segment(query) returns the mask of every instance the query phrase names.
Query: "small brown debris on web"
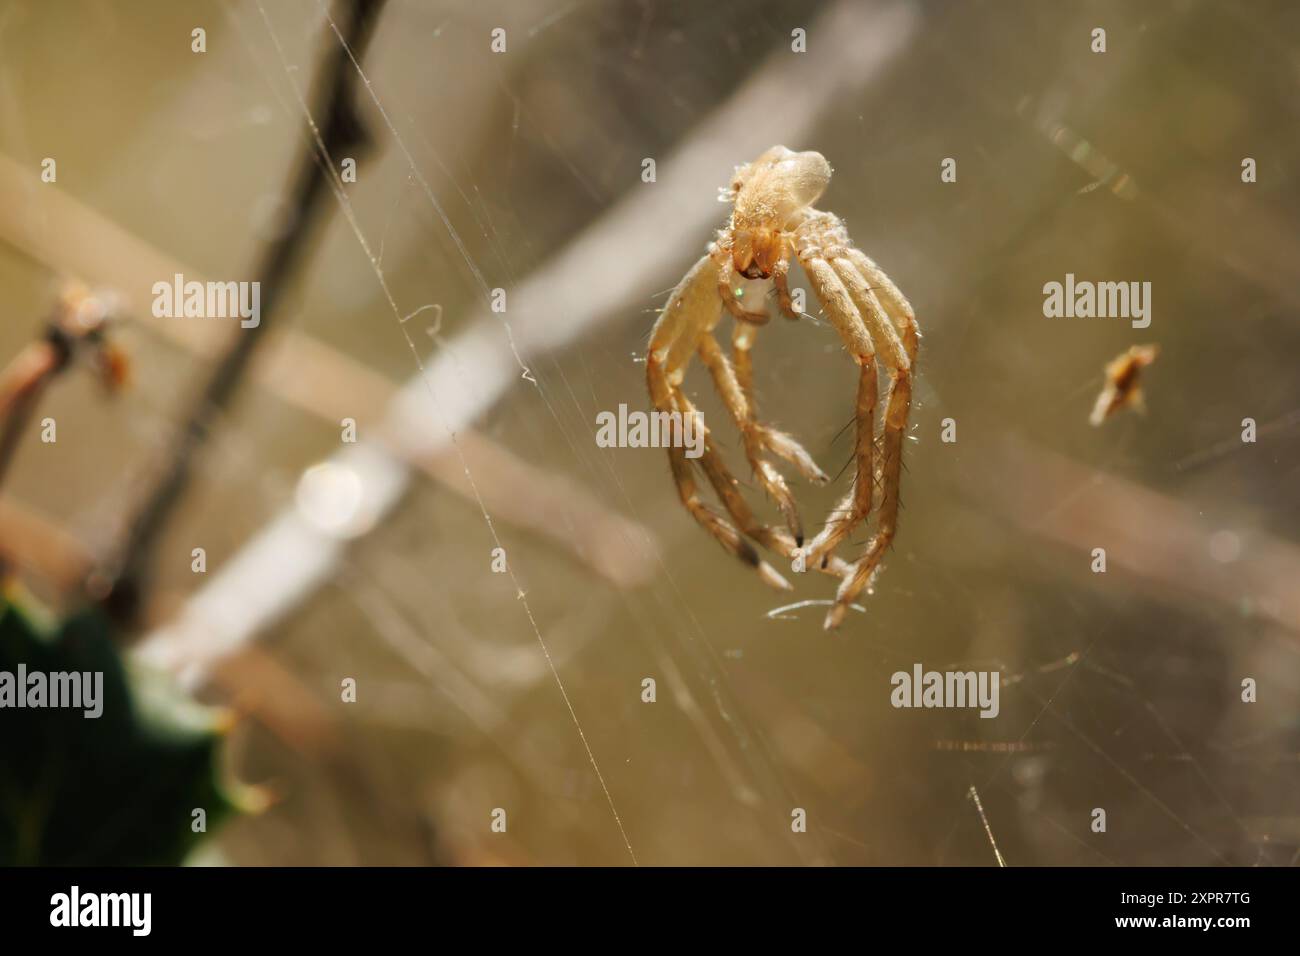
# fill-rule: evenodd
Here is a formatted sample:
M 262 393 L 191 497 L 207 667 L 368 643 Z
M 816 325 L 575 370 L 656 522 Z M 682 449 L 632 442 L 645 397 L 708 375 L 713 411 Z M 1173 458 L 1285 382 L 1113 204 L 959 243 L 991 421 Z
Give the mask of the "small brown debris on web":
M 1117 412 L 1129 406 L 1145 412 L 1144 397 L 1139 382 L 1141 370 L 1153 363 L 1159 352 L 1159 345 L 1135 345 L 1106 364 L 1105 371 L 1105 384 L 1097 399 L 1090 417 L 1090 423 L 1094 426 L 1099 426 Z

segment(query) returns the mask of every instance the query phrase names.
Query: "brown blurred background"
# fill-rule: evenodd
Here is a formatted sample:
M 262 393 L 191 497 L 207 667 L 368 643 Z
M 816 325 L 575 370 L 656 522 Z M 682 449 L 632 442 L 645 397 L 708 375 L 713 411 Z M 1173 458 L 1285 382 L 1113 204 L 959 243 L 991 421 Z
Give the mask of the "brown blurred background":
M 245 713 L 230 747 L 231 772 L 280 795 L 272 809 L 225 826 L 200 858 L 239 864 L 627 864 L 629 852 L 538 639 L 547 647 L 640 864 L 993 864 L 994 854 L 968 790 L 977 788 L 995 841 L 1008 864 L 1291 864 L 1300 852 L 1300 513 L 1297 509 L 1300 344 L 1299 9 L 1287 2 L 910 3 L 388 2 L 362 65 L 374 87 L 357 98 L 375 144 L 346 195 L 355 230 L 338 202 L 265 347 L 269 371 L 248 380 L 218 429 L 161 548 L 147 634 L 197 656 L 213 632 L 185 604 L 302 500 L 301 473 L 340 450 L 338 420 L 351 412 L 370 448 L 392 389 L 414 380 L 406 425 L 384 425 L 386 448 L 446 439 L 440 411 L 477 396 L 458 454 L 449 445 L 303 595 L 191 676 L 205 697 Z M 64 276 L 113 287 L 136 306 L 119 338 L 133 358 L 135 387 L 108 403 L 83 375 L 59 383 L 39 410 L 60 422 L 57 446 L 28 435 L 4 490 L 5 507 L 59 528 L 93 555 L 106 550 L 230 327 L 217 322 L 187 345 L 147 312 L 147 288 L 174 262 L 201 278 L 244 279 L 277 221 L 293 159 L 308 144 L 301 102 L 334 35 L 311 0 L 183 4 L 13 1 L 0 8 L 1 359 L 32 341 Z M 679 507 L 662 451 L 596 447 L 597 412 L 646 405 L 641 359 L 656 309 L 726 216 L 715 195 L 734 166 L 776 141 L 826 154 L 836 173 L 823 202 L 911 297 L 924 333 L 898 540 L 873 593 L 838 634 L 823 634 L 818 606 L 768 618 L 785 601 L 724 554 Z M 854 369 L 827 323 L 772 323 L 755 352 L 759 407 L 834 473 L 849 459 Z M 919 662 L 932 669 L 1002 667 L 1001 715 L 891 709 L 889 675 Z M 1042 286 L 1070 272 L 1081 279 L 1152 282 L 1152 322 L 1043 318 Z M 1145 341 L 1163 350 L 1145 377 L 1149 409 L 1091 429 L 1086 420 L 1107 359 Z M 814 527 L 849 479 L 823 490 L 794 483 L 807 522 Z M 727 421 L 698 367 L 687 386 L 712 423 Z M 804 575 L 790 601 L 830 597 L 831 579 Z M 484 290 L 499 286 L 520 306 L 491 314 Z M 489 571 L 496 530 L 514 576 Z M 57 158 L 58 183 L 38 182 L 42 158 Z M 195 546 L 207 548 L 209 576 L 189 570 Z M 34 571 L 28 583 L 53 601 L 60 589 Z M 1259 681 L 1259 703 L 1240 703 L 1244 677 Z M 807 809 L 808 833 L 791 833 L 791 808 Z M 1094 547 L 1107 548 L 1107 574 L 1089 572 Z M 734 431 L 715 425 L 741 475 Z M 508 833 L 489 832 L 494 807 L 507 809 Z M 206 28 L 208 53 L 190 52 L 193 27 Z M 641 703 L 642 678 L 658 680 L 658 702 Z M 344 677 L 357 679 L 358 702 L 339 702 Z M 944 157 L 957 159 L 957 183 L 939 181 Z M 1245 417 L 1259 423 L 1258 443 L 1239 441 Z M 807 30 L 807 53 L 790 52 L 792 29 Z M 1108 833 L 1089 830 L 1095 807 L 1107 810 Z M 507 52 L 489 50 L 492 28 L 506 29 Z M 641 183 L 644 157 L 657 160 L 657 183 Z M 1257 161 L 1258 183 L 1241 182 L 1243 158 Z M 379 259 L 391 306 L 357 232 Z M 939 441 L 944 418 L 957 421 L 957 443 Z M 1091 52 L 1093 28 L 1107 30 L 1107 52 Z M 464 493 L 466 467 L 484 499 Z

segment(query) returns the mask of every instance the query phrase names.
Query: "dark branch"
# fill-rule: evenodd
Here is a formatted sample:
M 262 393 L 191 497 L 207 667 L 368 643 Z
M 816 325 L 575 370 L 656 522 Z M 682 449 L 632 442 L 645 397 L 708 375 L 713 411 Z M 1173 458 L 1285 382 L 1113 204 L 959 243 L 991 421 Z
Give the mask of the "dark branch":
M 289 229 L 270 241 L 262 252 L 256 274 L 260 287 L 261 314 L 259 324 L 240 330 L 196 399 L 165 457 L 161 476 L 134 514 L 115 569 L 111 568 L 107 586 L 95 595 L 114 618 L 125 625 L 138 621 L 151 570 L 152 556 L 159 539 L 187 487 L 198 452 L 209 437 L 216 419 L 231 401 L 259 344 L 263 341 L 293 273 L 312 250 L 322 216 L 329 207 L 329 178 L 338 176 L 331 164 L 332 157 L 355 154 L 371 145 L 368 132 L 356 112 L 354 90 L 357 75 L 346 49 L 361 60 L 385 0 L 348 0 L 339 19 L 344 44 L 329 44 L 315 93 L 313 115 L 319 117 L 320 144 L 309 127 L 306 144 L 294 171 Z

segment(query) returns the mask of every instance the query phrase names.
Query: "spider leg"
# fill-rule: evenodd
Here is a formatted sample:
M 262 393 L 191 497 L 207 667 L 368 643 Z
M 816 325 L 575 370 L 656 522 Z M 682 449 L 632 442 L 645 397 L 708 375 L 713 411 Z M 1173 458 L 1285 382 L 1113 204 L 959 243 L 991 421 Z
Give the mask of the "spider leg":
M 699 355 L 714 380 L 716 388 L 741 433 L 746 456 L 759 483 L 780 509 L 797 547 L 803 544 L 803 529 L 793 497 L 783 476 L 763 455 L 764 450 L 773 446 L 797 448 L 819 476 L 820 472 L 807 454 L 793 439 L 756 421 L 752 405 L 735 372 L 713 335 L 707 333 L 700 338 Z
M 859 368 L 859 381 L 855 410 L 856 436 L 854 453 L 856 469 L 851 489 L 828 517 L 824 527 L 808 546 L 808 558 L 815 562 L 823 560 L 855 528 L 865 520 L 871 509 L 873 482 L 874 422 L 877 397 L 877 375 L 874 343 L 869 330 L 844 283 L 830 263 L 819 255 L 801 253 L 800 258 L 815 293 Z
M 789 259 L 782 258 L 777 263 L 772 272 L 772 276 L 774 287 L 777 293 L 779 307 L 784 315 L 788 318 L 796 321 L 800 319 L 800 313 L 795 310 L 789 289 L 788 279 Z
M 727 467 L 712 441 L 707 428 L 705 428 L 704 452 L 697 462 L 738 528 L 746 535 L 771 550 L 793 560 L 800 549 L 793 536 L 783 528 L 766 526 L 758 522 L 748 504 L 738 490 L 738 482 Z M 840 558 L 835 558 L 819 570 L 841 579 L 853 568 Z M 697 413 L 691 402 L 679 389 L 674 389 L 674 399 L 683 415 Z
M 785 554 L 793 545 L 793 539 L 782 531 L 765 526 L 758 522 L 738 488 L 738 484 L 719 454 L 706 425 L 701 424 L 704 433 L 703 454 L 696 461 L 736 525 L 744 534 L 773 551 Z M 673 401 L 683 416 L 700 414 L 679 387 L 673 390 Z M 790 590 L 790 585 L 773 569 L 769 583 L 780 582 L 777 586 Z M 696 420 L 702 422 L 702 416 Z
M 900 371 L 891 386 L 882 441 L 881 496 L 877 520 L 877 530 L 863 555 L 851 568 L 851 572 L 843 578 L 833 605 L 825 619 L 825 629 L 833 629 L 840 624 L 850 604 L 869 582 L 896 533 L 903 434 L 905 430 L 911 397 L 911 377 L 908 371 Z
M 849 247 L 846 251 L 846 256 L 857 268 L 872 289 L 879 293 L 879 298 L 883 299 L 911 364 L 915 364 L 918 348 L 919 330 L 912 306 L 896 285 L 880 267 L 857 247 Z
M 770 451 L 791 464 L 807 479 L 817 484 L 827 484 L 829 479 L 806 450 L 794 439 L 785 433 L 756 421 L 757 411 L 753 390 L 753 376 L 751 352 L 758 331 L 757 327 L 746 323 L 735 323 L 733 335 L 733 352 L 735 376 L 748 409 L 750 420 L 754 421 L 762 444 Z
M 913 310 L 896 286 L 870 259 L 856 249 L 848 249 L 845 258 L 837 259 L 836 266 L 852 290 L 856 287 L 849 275 L 856 268 L 864 288 L 869 283 L 881 292 L 888 307 L 898 351 L 891 345 L 886 351 L 893 373 L 884 416 L 880 468 L 881 497 L 877 517 L 877 529 L 864 554 L 853 566 L 852 572 L 845 576 L 825 620 L 825 628 L 831 629 L 839 625 L 852 602 L 871 580 L 896 533 L 903 440 L 911 405 L 913 371 L 916 359 L 919 334 Z M 879 323 L 882 318 L 877 312 L 874 319 Z
M 707 254 L 688 273 L 672 294 L 654 327 L 646 358 L 647 385 L 655 411 L 669 413 L 694 413 L 681 394 L 679 388 L 686 365 L 695 350 L 697 340 L 716 323 L 719 310 L 715 289 L 717 282 L 717 262 Z M 751 544 L 729 523 L 700 500 L 691 468 L 683 447 L 670 445 L 668 451 L 671 470 L 683 505 L 693 518 L 729 552 L 757 571 L 766 584 L 779 588 L 789 588 L 789 584 L 769 565 L 761 560 Z

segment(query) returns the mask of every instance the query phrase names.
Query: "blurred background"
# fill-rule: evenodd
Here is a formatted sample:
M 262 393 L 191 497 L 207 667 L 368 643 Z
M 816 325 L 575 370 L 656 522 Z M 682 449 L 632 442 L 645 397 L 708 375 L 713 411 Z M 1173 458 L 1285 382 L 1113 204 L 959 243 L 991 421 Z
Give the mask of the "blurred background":
M 994 842 L 1008 865 L 1288 865 L 1300 860 L 1300 460 L 1299 9 L 1293 3 L 1157 2 L 435 2 L 388 0 L 352 73 L 351 98 L 368 136 L 354 183 L 333 181 L 301 260 L 161 539 L 134 653 L 241 716 L 226 752 L 228 774 L 274 793 L 272 807 L 224 825 L 195 860 L 236 864 L 841 864 L 995 865 Z M 57 445 L 26 433 L 0 496 L 0 547 L 46 602 L 74 605 L 82 577 L 114 550 L 217 358 L 241 332 L 230 320 L 152 318 L 150 286 L 172 277 L 253 280 L 260 251 L 291 232 L 291 177 L 323 121 L 319 79 L 338 56 L 347 7 L 300 0 L 205 3 L 10 0 L 0 6 L 0 361 L 29 345 L 68 278 L 113 291 L 125 305 L 115 340 L 131 359 L 133 386 L 110 401 L 84 372 L 61 378 L 35 413 L 58 420 Z M 819 605 L 768 615 L 783 604 L 832 596 L 832 578 L 794 575 L 795 595 L 773 593 L 717 546 L 680 507 L 662 450 L 597 447 L 598 412 L 646 408 L 643 356 L 656 310 L 728 214 L 716 195 L 733 170 L 774 143 L 823 152 L 836 171 L 822 202 L 910 296 L 923 334 L 897 541 L 874 588 L 837 634 L 823 633 Z M 772 322 L 754 353 L 760 413 L 798 437 L 837 482 L 823 490 L 792 482 L 810 528 L 847 488 L 855 370 L 826 321 Z M 890 707 L 891 673 L 926 669 L 1002 669 L 1001 715 Z M 1065 278 L 1152 283 L 1152 323 L 1043 317 L 1043 285 Z M 1148 410 L 1088 426 L 1107 360 L 1148 341 L 1162 349 L 1144 378 Z M 748 479 L 734 431 L 697 363 L 686 382 L 738 475 Z M 1243 679 L 1258 681 L 1258 703 L 1241 702 Z M 190 570 L 194 547 L 206 549 L 207 574 Z M 792 809 L 807 811 L 807 833 L 791 832 Z M 343 418 L 356 420 L 357 444 L 341 442 Z M 44 158 L 57 159 L 57 182 L 40 181 Z M 1090 571 L 1096 547 L 1107 549 L 1107 573 Z M 1257 422 L 1258 442 L 1242 443 L 1243 418 Z M 1093 808 L 1106 809 L 1107 833 L 1092 832 Z

